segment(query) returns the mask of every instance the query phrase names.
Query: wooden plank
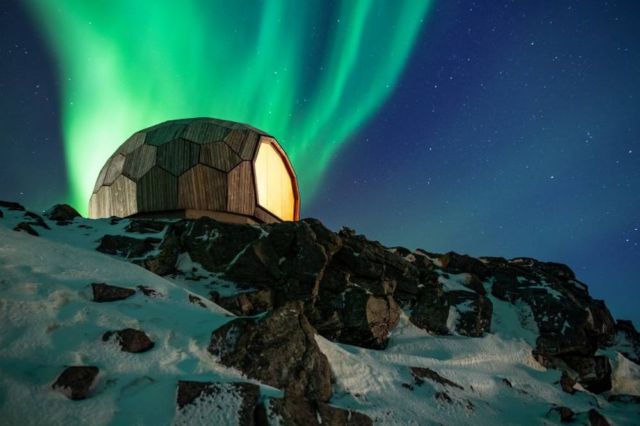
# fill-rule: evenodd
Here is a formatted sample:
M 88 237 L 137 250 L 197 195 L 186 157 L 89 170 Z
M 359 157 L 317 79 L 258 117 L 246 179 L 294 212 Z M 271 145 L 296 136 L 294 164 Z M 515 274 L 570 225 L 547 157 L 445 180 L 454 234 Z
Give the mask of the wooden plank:
M 146 132 L 145 143 L 151 145 L 160 146 L 166 143 L 177 139 L 182 135 L 188 125 L 178 121 L 176 122 L 168 122 L 152 129 Z
M 200 157 L 200 162 L 224 172 L 228 172 L 240 163 L 241 159 L 226 143 L 220 142 L 206 144 L 201 146 Z
M 116 152 L 116 154 L 122 154 L 126 156 L 144 144 L 145 136 L 146 136 L 144 132 L 136 132 L 131 136 L 120 146 Z
M 157 148 L 156 164 L 169 172 L 175 176 L 179 176 L 193 166 L 198 165 L 200 147 L 199 145 L 183 139 L 179 139 L 160 146 Z
M 110 157 L 100 171 L 95 183 L 93 192 L 96 193 L 102 186 L 103 185 L 105 176 L 109 167 L 111 161 L 111 157 Z
M 179 180 L 178 209 L 209 210 L 225 210 L 227 201 L 227 174 L 202 164 L 198 164 L 182 175 Z
M 277 223 L 281 222 L 281 220 L 266 210 L 259 206 L 258 207 L 257 205 L 255 210 L 254 215 L 257 219 L 263 223 Z
M 205 121 L 196 121 L 188 126 L 182 136 L 184 138 L 196 143 L 201 144 L 222 141 L 230 131 L 231 129 L 222 125 L 223 122 L 217 123 L 217 120 L 209 120 Z
M 114 182 L 117 177 L 121 175 L 124 164 L 126 157 L 121 154 L 117 154 L 112 157 L 107 171 L 104 178 L 103 185 L 109 186 Z
M 225 138 L 225 143 L 232 148 L 235 152 L 239 154 L 242 150 L 243 143 L 247 137 L 249 132 L 244 129 L 234 129 L 229 132 Z
M 128 155 L 127 154 L 122 173 L 133 180 L 138 180 L 156 164 L 156 157 L 157 147 L 152 145 L 145 145 L 147 144 L 141 146 Z
M 244 160 L 251 160 L 254 158 L 257 145 L 260 137 L 257 133 L 253 132 L 249 132 L 246 138 L 243 143 L 242 147 L 239 153 L 240 157 Z
M 158 166 L 154 166 L 151 170 L 140 179 L 137 183 L 136 191 L 138 203 L 138 211 L 142 212 L 164 210 L 173 210 L 177 209 L 178 188 L 178 178 Z
M 252 166 L 250 161 L 243 161 L 228 174 L 228 198 L 227 209 L 232 212 L 249 215 L 253 215 L 256 205 L 256 198 Z
M 102 186 L 97 192 L 92 195 L 90 199 L 89 210 L 89 218 L 101 218 L 108 217 L 108 212 L 110 204 L 110 197 L 111 191 L 110 187 Z
M 113 183 L 110 188 L 110 209 L 107 213 L 108 216 L 126 217 L 137 213 L 136 183 L 121 174 Z

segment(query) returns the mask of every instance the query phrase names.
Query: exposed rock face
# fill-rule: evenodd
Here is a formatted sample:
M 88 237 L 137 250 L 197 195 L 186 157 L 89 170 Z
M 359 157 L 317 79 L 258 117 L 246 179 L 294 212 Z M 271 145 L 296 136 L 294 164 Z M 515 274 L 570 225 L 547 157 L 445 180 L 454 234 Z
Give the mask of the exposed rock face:
M 143 331 L 129 328 L 124 329 L 112 332 L 107 332 L 102 336 L 103 341 L 108 341 L 113 335 L 123 351 L 127 352 L 136 353 L 146 352 L 154 347 L 154 343 Z
M 255 411 L 260 397 L 260 390 L 257 385 L 250 383 L 219 383 L 187 381 L 178 381 L 177 396 L 176 401 L 179 409 L 184 409 L 187 405 L 194 404 L 200 399 L 220 404 L 224 404 L 224 394 L 232 394 L 241 399 L 240 407 L 237 413 L 237 424 L 241 426 L 254 426 Z
M 452 381 L 445 378 L 438 373 L 433 370 L 428 368 L 418 367 L 411 367 L 411 372 L 417 385 L 422 385 L 423 379 L 427 379 L 444 386 L 448 386 L 456 388 L 463 390 L 463 387 Z
M 592 426 L 610 426 L 610 424 L 605 417 L 596 410 L 595 409 L 591 409 L 588 413 L 588 417 L 589 423 Z
M 318 426 L 322 425 L 341 426 L 368 426 L 373 424 L 371 419 L 364 414 L 353 411 L 340 409 L 321 402 L 310 401 L 303 398 L 293 397 L 288 396 L 282 399 L 269 399 L 262 408 L 258 418 L 258 424 L 273 425 L 277 424 Z M 281 423 L 275 419 L 279 419 L 283 422 Z
M 99 372 L 98 368 L 94 366 L 72 366 L 66 368 L 57 379 L 52 388 L 59 391 L 72 400 L 79 400 L 87 398 Z
M 304 315 L 301 303 L 292 302 L 275 310 L 263 319 L 235 319 L 212 333 L 209 352 L 218 357 L 223 364 L 237 368 L 250 377 L 270 385 L 284 390 L 286 394 L 327 402 L 332 395 L 330 367 L 326 357 L 321 352 L 314 338 L 315 332 Z
M 401 310 L 407 312 L 412 323 L 434 334 L 455 334 L 477 338 L 490 332 L 493 309 L 492 298 L 528 307 L 538 332 L 534 355 L 544 366 L 566 370 L 568 379 L 577 381 L 592 392 L 601 392 L 610 388 L 611 367 L 606 360 L 595 356 L 597 349 L 615 344 L 616 325 L 603 302 L 591 298 L 585 285 L 576 280 L 575 275 L 567 266 L 528 258 L 476 258 L 451 252 L 441 255 L 419 250 L 413 252 L 400 247 L 389 249 L 346 228 L 335 234 L 314 219 L 259 226 L 232 225 L 203 218 L 195 220 L 132 222 L 130 232 L 166 230 L 162 241 L 127 237 L 103 238 L 99 250 L 135 259 L 135 262 L 160 275 L 180 275 L 177 265 L 180 256 L 186 255 L 204 270 L 233 282 L 241 288 L 239 292 L 224 296 L 212 291 L 210 298 L 236 315 L 249 316 L 271 312 L 293 302 L 302 303 L 305 319 L 321 335 L 333 341 L 383 350 L 390 332 L 398 322 Z M 637 359 L 637 336 L 623 324 L 617 333 L 626 339 L 630 359 Z M 573 389 L 564 380 L 564 390 Z
M 110 302 L 114 301 L 123 300 L 134 295 L 136 290 L 105 284 L 107 283 L 91 283 L 93 294 L 93 300 L 96 302 Z
M 136 258 L 141 257 L 155 248 L 155 246 L 162 240 L 155 238 L 151 238 L 141 239 L 117 235 L 105 235 L 101 240 L 97 250 L 103 253 L 117 255 L 127 258 Z
M 640 364 L 640 334 L 635 328 L 632 322 L 627 320 L 618 320 L 615 325 L 616 336 L 615 337 L 615 343 L 614 347 L 627 358 L 637 364 Z
M 77 217 L 81 217 L 81 215 L 72 207 L 67 204 L 56 204 L 45 212 L 45 216 L 51 220 L 56 221 L 58 225 L 67 225 Z
M 25 211 L 25 208 L 21 205 L 19 203 L 7 201 L 0 200 L 0 207 L 15 211 Z
M 568 423 L 573 421 L 575 415 L 574 411 L 567 407 L 563 406 L 557 406 L 559 407 L 554 407 L 549 411 L 555 413 L 560 417 L 560 421 L 563 423 Z
M 493 258 L 485 260 L 493 278 L 492 293 L 497 298 L 514 303 L 524 303 L 530 308 L 539 332 L 534 355 L 544 366 L 566 369 L 584 386 L 594 392 L 601 392 L 610 388 L 610 366 L 594 355 L 597 349 L 613 343 L 614 323 L 610 313 L 602 301 L 592 299 L 589 295 L 586 286 L 575 279 L 573 272 L 564 265 L 525 258 L 519 258 L 508 261 L 502 259 Z

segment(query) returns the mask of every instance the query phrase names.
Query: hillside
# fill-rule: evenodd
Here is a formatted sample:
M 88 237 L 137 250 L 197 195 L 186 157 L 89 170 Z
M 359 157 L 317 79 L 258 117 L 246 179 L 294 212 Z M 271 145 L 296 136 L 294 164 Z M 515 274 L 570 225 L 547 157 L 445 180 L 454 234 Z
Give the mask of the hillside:
M 640 414 L 640 336 L 629 321 L 614 320 L 603 301 L 595 300 L 567 266 L 533 259 L 474 258 L 464 255 L 385 247 L 346 228 L 335 234 L 315 219 L 271 225 L 232 225 L 209 220 L 84 219 L 62 204 L 38 215 L 14 203 L 0 201 L 0 416 L 3 424 L 317 424 L 348 425 L 385 424 L 558 424 L 570 420 L 577 424 L 639 424 Z

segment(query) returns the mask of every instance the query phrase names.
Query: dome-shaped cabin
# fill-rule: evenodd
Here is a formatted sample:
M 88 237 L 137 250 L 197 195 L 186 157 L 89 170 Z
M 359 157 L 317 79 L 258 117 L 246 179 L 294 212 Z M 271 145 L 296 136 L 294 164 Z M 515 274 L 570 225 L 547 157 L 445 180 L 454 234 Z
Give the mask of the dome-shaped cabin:
M 300 203 L 296 176 L 287 156 L 274 137 L 249 125 L 209 118 L 196 118 L 170 121 L 137 132 L 127 139 L 107 161 L 98 176 L 89 205 L 89 217 L 94 218 L 116 216 L 196 218 L 206 216 L 222 221 L 236 223 L 269 223 L 298 220 Z

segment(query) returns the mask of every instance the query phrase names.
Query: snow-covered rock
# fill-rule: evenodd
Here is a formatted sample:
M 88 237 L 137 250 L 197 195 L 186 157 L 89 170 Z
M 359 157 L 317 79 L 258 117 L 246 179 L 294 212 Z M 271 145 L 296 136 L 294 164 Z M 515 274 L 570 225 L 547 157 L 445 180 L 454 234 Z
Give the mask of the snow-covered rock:
M 334 234 L 315 220 L 260 226 L 222 224 L 211 220 L 83 219 L 62 206 L 39 216 L 14 203 L 0 202 L 0 418 L 3 424 L 371 424 L 558 424 L 562 421 L 621 424 L 637 424 L 640 396 L 639 335 L 630 322 L 614 322 L 604 302 L 590 298 L 587 287 L 564 265 L 528 259 L 475 258 L 454 253 L 441 254 L 381 246 L 347 229 Z

